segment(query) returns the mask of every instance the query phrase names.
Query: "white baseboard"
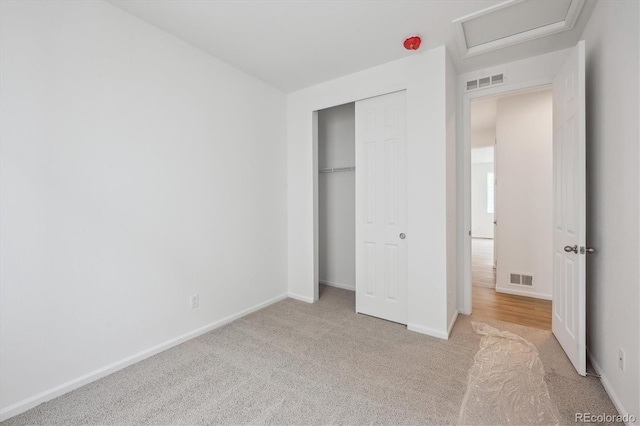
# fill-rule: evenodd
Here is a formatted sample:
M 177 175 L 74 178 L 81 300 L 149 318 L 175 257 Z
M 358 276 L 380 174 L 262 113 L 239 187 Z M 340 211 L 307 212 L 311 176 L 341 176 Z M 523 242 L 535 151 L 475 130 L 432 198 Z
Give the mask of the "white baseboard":
M 413 324 L 407 324 L 407 330 L 411 331 L 446 340 L 448 340 L 448 333 L 445 331 L 438 330 L 427 327 L 420 326 Z
M 447 339 L 448 339 L 454 326 L 459 314 L 458 310 L 456 310 L 448 326 L 447 333 Z
M 314 300 L 305 296 L 300 295 L 295 293 L 289 292 L 287 295 L 287 297 L 304 302 L 309 303 L 314 303 Z
M 501 288 L 495 287 L 495 291 L 499 293 L 503 293 L 540 299 L 548 300 L 552 300 L 552 295 L 534 292 L 530 292 L 516 289 L 506 288 Z
M 155 346 L 95 370 L 6 407 L 0 409 L 0 421 L 6 420 L 50 400 L 65 394 L 87 384 L 95 381 L 143 360 L 224 325 L 249 314 L 264 308 L 272 304 L 287 298 L 287 294 L 283 294 L 229 316 L 194 330 Z
M 587 356 L 597 374 L 599 374 L 601 382 L 605 390 L 609 396 L 612 402 L 620 415 L 631 414 L 636 414 L 636 417 L 639 413 L 631 413 L 625 409 L 604 373 L 596 360 L 588 348 L 587 349 Z M 631 426 L 640 424 L 640 419 L 636 418 L 636 423 L 631 423 L 625 422 L 626 426 Z
M 319 280 L 320 284 L 323 284 L 328 286 L 342 289 L 346 290 L 355 291 L 355 286 L 329 281 L 325 280 Z

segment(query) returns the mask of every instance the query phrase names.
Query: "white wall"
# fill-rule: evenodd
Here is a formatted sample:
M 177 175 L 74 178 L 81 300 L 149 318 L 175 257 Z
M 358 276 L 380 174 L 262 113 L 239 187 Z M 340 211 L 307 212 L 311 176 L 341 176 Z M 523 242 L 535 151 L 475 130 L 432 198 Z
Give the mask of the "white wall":
M 493 158 L 494 146 L 472 149 L 471 193 L 472 203 L 472 238 L 494 238 L 494 214 L 488 212 L 488 190 L 487 181 L 489 173 L 494 173 L 494 167 Z
M 553 266 L 552 261 L 553 244 L 552 139 L 552 97 L 550 88 L 545 90 L 499 98 L 497 102 L 496 131 L 496 217 L 498 224 L 496 228 L 497 265 L 496 276 L 496 291 L 513 293 L 548 299 L 552 297 Z M 533 275 L 532 287 L 510 284 L 509 273 Z
M 1 168 L 0 401 L 3 418 L 107 373 L 204 330 L 218 322 L 286 294 L 286 146 L 284 94 L 104 2 L 72 1 L 27 2 L 0 1 Z M 200 308 L 190 310 L 189 295 L 200 294 Z
M 405 58 L 292 93 L 287 96 L 288 124 L 288 279 L 290 296 L 310 302 L 317 300 L 318 262 L 317 240 L 315 236 L 314 217 L 317 205 L 314 199 L 314 182 L 317 175 L 314 167 L 314 111 L 378 95 L 407 89 L 408 209 L 407 241 L 408 245 L 408 327 L 412 330 L 447 338 L 447 253 L 442 247 L 447 247 L 446 150 L 447 124 L 445 67 L 446 49 L 442 47 L 432 50 L 410 55 Z
M 457 305 L 457 231 L 456 214 L 457 210 L 456 153 L 456 113 L 457 99 L 456 94 L 457 72 L 452 63 L 450 56 L 446 54 L 445 70 L 446 98 L 446 210 L 447 268 L 447 313 L 448 333 L 450 333 L 458 314 Z
M 583 34 L 586 45 L 587 113 L 587 244 L 596 248 L 596 253 L 587 257 L 587 341 L 589 350 L 603 377 L 603 383 L 620 411 L 633 413 L 640 424 L 640 343 L 639 314 L 640 298 L 638 260 L 640 256 L 639 165 L 640 69 L 640 3 L 636 1 L 600 1 L 597 5 Z M 626 361 L 625 372 L 618 367 L 618 348 L 624 349 Z
M 494 227 L 493 222 L 494 218 L 494 214 L 488 212 L 488 205 L 487 201 L 488 191 L 487 184 L 488 174 L 494 172 L 494 163 L 478 163 L 472 165 L 471 181 L 472 199 L 472 238 L 483 238 L 494 239 Z
M 343 288 L 355 290 L 355 172 L 336 172 L 334 173 L 321 173 L 318 178 L 319 240 L 319 276 L 320 282 Z M 318 112 L 318 169 L 355 166 L 355 104 L 351 103 L 327 109 Z
M 495 132 L 495 128 L 491 129 L 473 129 L 471 132 L 471 148 L 479 148 L 493 146 L 495 143 L 496 134 Z
M 567 57 L 571 49 L 567 49 L 546 54 L 463 74 L 458 77 L 458 109 L 457 168 L 458 172 L 457 176 L 458 236 L 458 308 L 461 313 L 467 314 L 471 313 L 471 240 L 469 234 L 471 230 L 471 161 L 470 154 L 471 150 L 469 126 L 470 114 L 469 104 L 471 99 L 495 95 L 507 91 L 518 90 L 529 87 L 550 84 Z M 501 86 L 465 93 L 463 89 L 466 80 L 503 71 L 506 75 L 507 83 Z
M 471 148 L 471 164 L 492 163 L 494 162 L 494 145 L 481 148 Z

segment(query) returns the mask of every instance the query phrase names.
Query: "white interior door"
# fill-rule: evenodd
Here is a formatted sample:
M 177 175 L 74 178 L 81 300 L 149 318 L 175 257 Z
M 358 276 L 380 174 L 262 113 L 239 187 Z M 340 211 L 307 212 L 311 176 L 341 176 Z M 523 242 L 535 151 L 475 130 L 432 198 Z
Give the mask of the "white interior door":
M 585 158 L 585 48 L 584 41 L 580 41 L 572 51 L 553 83 L 553 132 L 554 238 L 554 266 L 552 331 L 580 375 L 586 375 L 586 285 L 585 281 L 586 267 L 585 251 L 586 229 L 586 181 Z
M 404 324 L 407 322 L 407 266 L 406 209 L 406 96 L 403 91 L 356 102 L 356 311 L 365 314 Z

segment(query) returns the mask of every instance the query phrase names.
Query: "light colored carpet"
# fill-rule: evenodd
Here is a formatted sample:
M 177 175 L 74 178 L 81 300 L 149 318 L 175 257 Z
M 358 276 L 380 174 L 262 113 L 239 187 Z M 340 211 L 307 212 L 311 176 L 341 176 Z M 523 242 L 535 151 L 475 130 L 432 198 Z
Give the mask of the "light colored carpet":
M 471 329 L 470 317 L 460 316 L 449 341 L 445 341 L 408 331 L 401 325 L 354 313 L 354 292 L 322 286 L 320 302 L 312 304 L 287 299 L 67 394 L 6 421 L 1 425 L 149 424 L 451 424 L 456 422 L 467 385 L 467 375 L 481 338 Z M 545 377 L 552 401 L 556 404 L 563 423 L 573 424 L 573 412 L 617 413 L 597 378 L 577 376 L 552 334 L 546 331 L 489 320 L 482 320 L 492 326 L 519 334 L 537 346 L 546 372 Z
M 495 288 L 496 284 L 496 280 L 495 269 L 493 268 L 494 260 L 494 239 L 472 238 L 472 285 L 474 286 L 490 288 Z

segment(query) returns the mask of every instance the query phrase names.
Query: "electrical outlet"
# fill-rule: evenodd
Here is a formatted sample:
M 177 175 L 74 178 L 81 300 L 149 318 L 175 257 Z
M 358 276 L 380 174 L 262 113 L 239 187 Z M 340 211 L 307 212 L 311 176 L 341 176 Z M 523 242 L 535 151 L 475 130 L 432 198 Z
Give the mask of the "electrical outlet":
M 199 306 L 199 294 L 195 294 L 190 297 L 190 305 L 192 309 L 200 307 Z
M 623 372 L 625 368 L 624 365 L 624 352 L 620 347 L 619 352 L 618 361 L 619 367 Z

